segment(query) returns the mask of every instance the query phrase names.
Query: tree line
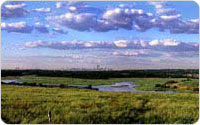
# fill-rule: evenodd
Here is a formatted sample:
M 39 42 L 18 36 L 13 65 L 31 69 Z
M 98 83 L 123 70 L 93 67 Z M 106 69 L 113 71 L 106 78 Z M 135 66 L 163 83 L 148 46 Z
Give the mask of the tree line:
M 33 75 L 40 76 L 59 77 L 65 77 L 76 78 L 95 79 L 100 79 L 117 78 L 121 78 L 140 77 L 153 77 L 170 78 L 168 77 L 175 78 L 181 78 L 185 77 L 185 74 L 199 74 L 199 70 L 197 69 L 165 69 L 157 70 L 153 69 L 151 70 L 130 70 L 112 71 L 71 71 L 53 70 L 3 70 L 1 71 L 1 75 L 2 77 L 9 76 L 14 76 Z

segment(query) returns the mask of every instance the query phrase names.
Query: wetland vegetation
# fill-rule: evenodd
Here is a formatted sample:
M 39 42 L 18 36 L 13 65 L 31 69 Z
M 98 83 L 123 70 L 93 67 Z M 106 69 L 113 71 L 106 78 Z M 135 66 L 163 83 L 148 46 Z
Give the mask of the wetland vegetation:
M 188 124 L 195 123 L 199 117 L 199 79 L 189 78 L 184 77 L 172 78 L 150 77 L 134 77 L 116 78 L 114 77 L 102 79 L 97 79 L 79 78 L 59 76 L 41 76 L 37 74 L 28 74 L 24 75 L 9 75 L 2 77 L 2 80 L 9 79 L 15 79 L 24 83 L 47 83 L 54 84 L 56 83 L 66 85 L 111 85 L 117 82 L 129 81 L 137 83 L 136 89 L 139 90 L 146 91 L 145 93 L 103 91 L 101 91 L 86 89 L 71 88 L 49 87 L 42 87 L 11 85 L 1 84 L 1 115 L 4 122 L 9 123 L 33 123 L 37 124 L 42 123 L 49 123 L 48 116 L 48 112 L 51 112 L 51 123 L 92 123 L 102 124 L 105 123 L 109 124 L 114 123 L 118 124 L 127 123 L 134 124 L 138 123 L 165 124 Z M 177 93 L 151 93 L 147 91 L 168 91 L 169 90 L 177 91 Z

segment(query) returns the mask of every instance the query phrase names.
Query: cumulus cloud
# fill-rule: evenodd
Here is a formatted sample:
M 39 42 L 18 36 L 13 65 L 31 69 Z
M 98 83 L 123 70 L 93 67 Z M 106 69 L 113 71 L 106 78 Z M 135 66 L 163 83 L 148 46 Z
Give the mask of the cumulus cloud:
M 133 9 L 125 8 L 127 9 L 117 8 L 111 8 L 113 9 L 109 9 L 103 14 L 102 18 L 105 20 L 110 22 L 115 26 L 119 28 L 123 28 L 129 30 L 133 29 L 133 24 L 138 27 L 137 30 L 146 30 L 152 27 L 153 23 L 152 24 L 153 14 L 149 13 L 145 13 L 142 9 Z
M 181 43 L 176 41 L 177 40 L 169 39 L 160 39 L 162 40 L 154 39 L 156 40 L 151 40 L 153 41 L 149 42 L 149 45 L 154 46 L 160 45 L 167 46 L 177 46 Z
M 153 53 L 151 51 L 147 50 L 135 50 L 133 51 L 119 51 L 121 52 L 117 51 L 113 52 L 112 54 L 115 56 L 153 56 Z
M 162 31 L 168 30 L 173 34 L 183 33 L 190 34 L 198 34 L 199 32 L 199 19 L 187 20 L 182 20 L 181 18 L 181 14 L 180 14 L 174 9 L 169 7 L 167 3 L 164 1 L 160 2 L 149 2 L 149 4 L 154 6 L 157 14 L 159 14 L 157 19 L 156 17 L 155 20 L 155 24 L 154 26 L 159 28 L 161 32 Z
M 152 5 L 157 9 L 163 8 L 164 5 L 165 7 L 166 3 L 167 2 L 161 1 L 151 1 L 147 2 L 151 5 Z
M 118 30 L 118 27 L 113 24 L 112 22 L 103 20 L 97 20 L 96 24 L 93 28 L 95 31 L 100 32 L 107 32 L 111 30 Z
M 37 21 L 34 25 L 34 28 L 41 33 L 49 33 L 49 28 L 48 30 L 49 26 L 50 25 L 44 25 L 38 22 Z
M 76 13 L 83 13 L 81 12 L 89 13 L 87 12 L 92 13 L 101 12 L 101 9 L 87 5 L 83 2 L 81 1 L 70 1 L 66 2 L 58 2 L 54 5 L 56 5 L 56 8 L 60 9 L 63 8 L 69 11 L 69 12 Z
M 18 17 L 22 17 L 28 13 L 28 12 L 25 8 L 26 4 L 22 3 L 17 3 L 11 4 L 10 2 L 10 5 L 7 1 L 6 3 L 2 5 L 1 12 L 1 16 L 5 18 L 11 18 Z
M 171 33 L 183 33 L 194 34 L 198 34 L 199 32 L 199 19 L 192 19 L 194 20 L 189 20 L 175 23 L 173 26 L 175 27 L 173 28 L 171 28 Z
M 114 42 L 115 46 L 119 47 L 119 48 L 123 47 L 127 47 L 127 41 L 125 40 L 118 40 L 120 41 L 116 41 Z
M 160 8 L 159 10 L 158 8 L 156 12 L 159 14 L 176 14 L 177 13 L 175 9 L 170 8 L 164 9 L 166 8 Z
M 153 40 L 149 42 L 146 41 L 144 45 L 144 41 L 140 40 L 134 41 L 130 41 L 120 40 L 111 42 L 91 41 L 84 42 L 82 41 L 70 41 L 72 42 L 66 41 L 48 42 L 40 40 L 30 42 L 26 42 L 23 46 L 23 49 L 38 48 L 46 48 L 60 50 L 83 50 L 86 52 L 92 52 L 88 50 L 91 50 L 91 48 L 96 55 L 99 51 L 101 54 L 101 56 L 105 57 L 109 56 L 109 58 L 121 58 L 125 57 L 136 58 L 140 57 L 143 58 L 150 58 L 148 57 L 155 58 L 164 58 L 168 59 L 179 58 L 179 57 L 184 58 L 191 58 L 195 57 L 195 58 L 199 56 L 199 50 L 198 43 L 185 43 L 176 41 L 174 40 L 165 39 L 161 40 Z M 102 55 L 102 52 L 104 52 L 104 55 Z M 76 58 L 80 58 L 78 57 L 73 57 Z M 66 57 L 65 55 L 63 58 Z
M 58 8 L 62 8 L 63 6 L 67 6 L 67 3 L 60 2 L 56 2 L 55 7 Z
M 24 5 L 26 4 L 22 3 L 21 4 L 9 5 L 10 4 L 4 6 L 8 9 L 12 9 L 11 10 L 22 8 L 26 6 Z
M 183 33 L 188 34 L 199 34 L 199 19 L 185 20 L 181 19 L 182 15 L 178 13 L 175 9 L 171 8 L 164 2 L 150 2 L 148 3 L 154 6 L 157 14 L 146 12 L 142 9 L 136 9 L 133 5 L 120 4 L 116 7 L 110 7 L 104 10 L 104 11 L 94 7 L 87 5 L 83 2 L 71 2 L 56 2 L 56 8 L 62 8 L 64 7 L 67 11 L 67 13 L 59 15 L 55 15 L 46 17 L 46 20 L 50 22 L 55 27 L 69 28 L 75 30 L 83 32 L 84 31 L 109 32 L 107 31 L 123 29 L 128 30 L 136 30 L 142 32 L 146 31 L 153 28 L 157 28 L 161 31 L 168 31 L 173 34 Z M 24 9 L 26 5 L 23 3 L 13 3 L 11 4 L 9 3 L 2 6 L 2 17 L 19 17 L 23 16 L 29 12 Z M 36 30 L 45 33 L 49 32 L 48 27 L 41 25 L 34 25 Z M 51 12 L 51 8 L 45 7 L 33 9 L 33 11 L 40 12 Z M 63 34 L 66 34 L 66 31 L 56 28 L 51 30 L 55 32 Z
M 153 13 L 145 12 L 141 9 L 135 9 L 134 6 L 127 5 L 123 4 L 119 4 L 119 6 L 118 7 L 114 7 L 108 8 L 103 12 L 100 14 L 98 14 L 94 11 L 80 11 L 81 8 L 86 10 L 86 8 L 90 8 L 92 10 L 96 10 L 90 6 L 86 5 L 82 2 L 59 2 L 55 5 L 59 8 L 63 7 L 67 7 L 69 11 L 67 13 L 60 15 L 48 17 L 46 19 L 51 22 L 52 22 L 57 25 L 63 26 L 69 28 L 80 31 L 88 31 L 107 32 L 113 30 L 123 29 L 130 30 L 135 30 L 143 32 L 152 28 L 157 28 L 161 31 L 165 31 L 166 30 L 170 31 L 170 33 L 174 34 L 181 33 L 194 34 L 198 34 L 199 32 L 199 20 L 197 19 L 184 21 L 181 19 L 182 15 L 177 12 L 176 11 L 176 10 L 172 8 L 168 8 L 166 2 L 149 2 L 150 4 L 154 6 L 158 15 L 154 15 Z
M 27 47 L 32 48 L 39 47 L 44 45 L 44 42 L 40 40 L 36 40 L 38 41 L 30 42 L 26 42 L 24 46 Z
M 52 30 L 57 33 L 64 34 L 68 34 L 68 32 L 63 30 L 59 28 L 53 28 Z
M 160 16 L 160 18 L 163 22 L 164 21 L 168 22 L 180 19 L 181 15 L 179 14 L 175 14 L 177 15 L 164 15 Z
M 56 3 L 57 8 L 61 8 L 63 7 L 67 8 L 70 12 L 52 17 L 48 17 L 47 20 L 53 22 L 54 24 L 80 31 L 88 31 L 107 32 L 113 30 L 123 29 L 130 30 L 135 30 L 143 32 L 152 28 L 157 28 L 161 31 L 167 30 L 174 34 L 181 33 L 194 34 L 198 34 L 199 26 L 199 19 L 189 20 L 181 20 L 182 15 L 178 13 L 175 9 L 169 7 L 167 3 L 162 1 L 160 2 L 149 2 L 149 4 L 154 6 L 156 11 L 157 15 L 152 13 L 146 12 L 142 9 L 136 9 L 133 5 L 121 4 L 117 7 L 110 7 L 100 13 L 96 12 L 94 7 L 86 5 L 82 2 L 60 2 Z M 86 7 L 89 10 L 94 10 L 92 11 L 87 11 Z M 80 11 L 82 9 L 85 11 Z
M 116 30 L 120 28 L 125 28 L 123 29 L 131 30 L 134 28 L 133 24 L 134 22 L 135 24 L 134 25 L 137 26 L 136 30 L 139 30 L 144 31 L 152 27 L 153 23 L 154 22 L 150 19 L 153 19 L 153 14 L 149 13 L 144 13 L 144 11 L 140 9 L 129 9 L 116 8 L 112 9 L 109 9 L 103 13 L 102 17 L 98 18 L 97 14 L 91 13 L 74 13 L 68 12 L 68 13 L 53 17 L 48 17 L 47 20 L 66 27 L 81 31 L 92 31 L 92 30 L 101 32 L 105 32 L 111 30 Z
M 1 25 L 1 29 L 7 31 L 7 32 L 11 32 L 26 33 L 32 33 L 32 32 L 34 29 L 40 32 L 41 33 L 49 33 L 49 25 L 44 25 L 38 22 L 37 22 L 33 25 L 29 25 L 25 22 L 21 21 L 23 22 L 8 23 L 2 22 Z
M 158 28 L 160 28 L 161 31 L 163 31 L 167 29 L 171 32 L 170 33 L 176 34 L 181 33 L 194 34 L 198 34 L 199 32 L 199 19 L 195 19 L 191 20 L 183 21 L 179 19 L 178 15 L 176 16 L 165 16 L 164 18 L 160 18 L 157 22 L 157 24 L 156 24 Z
M 2 24 L 1 22 L 1 28 L 2 30 L 6 30 L 7 32 L 11 32 L 26 33 L 31 33 L 33 29 L 33 27 L 28 25 L 26 22 L 21 22 L 11 23 L 7 23 L 3 22 Z
M 73 14 L 75 13 L 67 13 L 59 16 L 46 18 L 48 19 L 46 20 L 48 20 L 55 23 L 59 24 L 59 25 L 67 27 L 73 29 L 81 31 L 90 31 L 91 29 L 91 28 L 95 27 L 96 22 L 95 18 L 96 20 L 96 16 L 95 14 L 87 13 Z
M 32 10 L 35 12 L 41 12 L 46 13 L 51 12 L 51 8 L 37 8 Z
M 164 1 L 150 1 L 148 2 L 151 6 L 152 4 L 155 8 L 156 13 L 161 15 L 164 14 L 168 15 L 169 14 L 176 14 L 177 13 L 175 9 L 169 7 L 167 3 Z
M 70 42 L 66 41 L 54 42 L 48 42 L 42 41 L 40 40 L 31 42 L 27 42 L 24 44 L 24 48 L 47 48 L 63 50 L 70 49 L 92 49 L 90 48 L 96 49 L 94 48 L 103 49 L 119 49 L 124 50 L 128 49 L 141 50 L 146 49 L 155 51 L 172 52 L 182 52 L 197 51 L 198 53 L 198 46 L 195 44 L 191 43 L 185 43 L 173 40 L 168 39 L 164 39 L 162 40 L 153 40 L 149 42 L 145 42 L 141 40 L 137 41 L 131 41 L 121 40 L 110 42 L 92 41 L 87 42 L 79 41 L 74 41 Z
M 162 51 L 180 52 L 189 51 L 198 51 L 198 46 L 193 45 L 195 44 L 190 43 L 186 43 L 178 41 L 171 39 L 162 39 L 160 40 L 151 40 L 153 41 L 149 42 L 150 48 L 155 50 Z

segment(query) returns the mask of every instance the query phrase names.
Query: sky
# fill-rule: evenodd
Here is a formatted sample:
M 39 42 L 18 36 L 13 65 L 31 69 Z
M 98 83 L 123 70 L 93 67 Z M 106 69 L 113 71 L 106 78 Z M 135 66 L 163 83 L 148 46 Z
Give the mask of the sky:
M 155 2 L 137 1 L 84 1 L 80 2 L 54 1 L 9 1 L 3 3 L 1 13 L 1 35 L 2 69 L 56 69 L 60 70 L 77 69 L 95 69 L 99 64 L 101 68 L 117 70 L 136 69 L 195 69 L 199 68 L 199 9 L 197 3 L 190 1 L 159 1 Z

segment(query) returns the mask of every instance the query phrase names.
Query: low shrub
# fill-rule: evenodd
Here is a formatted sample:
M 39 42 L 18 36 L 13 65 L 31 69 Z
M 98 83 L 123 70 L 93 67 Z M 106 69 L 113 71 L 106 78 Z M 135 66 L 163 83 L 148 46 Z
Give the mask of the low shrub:
M 178 82 L 174 80 L 170 80 L 165 83 L 167 84 L 171 84 L 176 83 Z

